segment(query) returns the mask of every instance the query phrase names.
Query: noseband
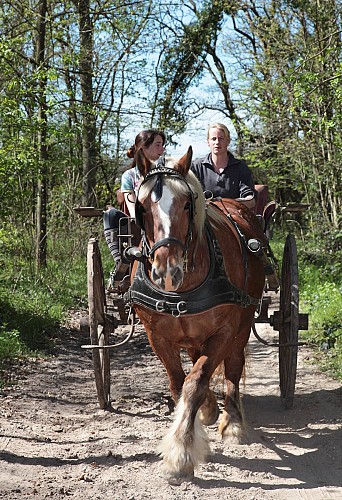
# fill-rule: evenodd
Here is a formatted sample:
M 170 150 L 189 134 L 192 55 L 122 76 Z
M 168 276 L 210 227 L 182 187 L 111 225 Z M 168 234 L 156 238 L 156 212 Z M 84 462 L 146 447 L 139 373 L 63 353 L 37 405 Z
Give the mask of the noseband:
M 136 199 L 135 208 L 136 223 L 138 224 L 142 231 L 143 252 L 149 259 L 153 259 L 154 252 L 160 247 L 175 244 L 182 248 L 185 267 L 187 264 L 187 251 L 192 240 L 193 228 L 193 223 L 195 208 L 195 196 L 184 176 L 183 176 L 172 168 L 165 167 L 164 162 L 157 162 L 155 167 L 147 173 L 141 184 L 139 189 L 150 179 L 157 175 L 157 179 L 151 195 L 154 202 L 158 202 L 161 198 L 163 189 L 163 178 L 168 177 L 176 178 L 185 183 L 188 189 L 190 202 L 188 231 L 185 243 L 181 242 L 178 238 L 170 237 L 164 238 L 154 243 L 154 244 L 151 248 L 148 243 L 145 232 L 143 217 L 142 205 L 139 201 L 139 192 Z

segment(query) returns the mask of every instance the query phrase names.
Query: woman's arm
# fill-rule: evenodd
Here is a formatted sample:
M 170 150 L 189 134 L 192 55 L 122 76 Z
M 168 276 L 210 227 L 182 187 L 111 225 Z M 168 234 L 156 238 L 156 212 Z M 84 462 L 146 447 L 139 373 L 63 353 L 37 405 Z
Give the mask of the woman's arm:
M 132 192 L 124 192 L 123 195 L 124 193 L 125 202 L 129 212 L 130 217 L 135 218 L 135 202 L 136 198 L 134 193 Z

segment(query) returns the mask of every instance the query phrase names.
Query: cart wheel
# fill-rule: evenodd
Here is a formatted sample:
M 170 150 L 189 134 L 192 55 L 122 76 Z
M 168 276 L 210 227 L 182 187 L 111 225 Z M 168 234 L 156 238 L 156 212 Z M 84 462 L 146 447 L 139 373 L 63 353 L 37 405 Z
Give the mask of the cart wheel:
M 298 279 L 298 267 L 296 243 L 293 235 L 289 234 L 286 239 L 283 256 L 281 274 L 280 297 L 279 348 L 279 367 L 280 385 L 281 401 L 286 409 L 292 408 L 294 395 L 296 378 L 297 364 L 298 340 L 299 318 L 299 302 Z
M 97 240 L 93 238 L 88 241 L 87 265 L 88 289 L 89 327 L 91 344 L 98 346 L 107 346 L 109 339 L 109 332 L 106 326 L 106 320 L 105 316 L 106 302 L 103 273 L 100 251 Z M 92 353 L 95 377 L 96 386 L 100 408 L 105 410 L 111 408 L 110 397 L 110 366 L 109 349 L 92 348 Z

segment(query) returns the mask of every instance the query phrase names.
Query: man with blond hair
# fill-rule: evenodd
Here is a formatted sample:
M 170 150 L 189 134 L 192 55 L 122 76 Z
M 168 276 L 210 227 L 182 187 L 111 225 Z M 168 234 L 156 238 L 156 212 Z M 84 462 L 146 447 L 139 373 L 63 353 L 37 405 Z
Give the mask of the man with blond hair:
M 248 207 L 252 209 L 256 204 L 257 193 L 254 187 L 254 182 L 252 174 L 246 163 L 242 160 L 236 158 L 228 149 L 230 142 L 230 134 L 228 129 L 224 124 L 216 123 L 209 126 L 208 131 L 207 139 L 210 151 L 205 157 L 192 161 L 191 169 L 200 181 L 202 185 L 203 190 L 208 198 L 231 198 L 243 203 Z M 279 286 L 277 275 L 274 267 L 268 256 L 267 251 L 262 251 L 262 259 L 269 288 L 272 290 L 278 290 Z M 254 239 L 248 242 L 249 247 L 251 241 L 258 242 Z
M 242 160 L 236 158 L 228 149 L 230 142 L 230 134 L 228 129 L 224 124 L 216 123 L 209 126 L 207 137 L 208 145 L 211 152 L 204 157 L 193 161 L 191 169 L 200 181 L 207 196 L 215 198 L 232 198 L 243 203 L 250 208 L 255 207 L 257 194 L 254 187 L 254 182 L 252 174 L 246 163 Z

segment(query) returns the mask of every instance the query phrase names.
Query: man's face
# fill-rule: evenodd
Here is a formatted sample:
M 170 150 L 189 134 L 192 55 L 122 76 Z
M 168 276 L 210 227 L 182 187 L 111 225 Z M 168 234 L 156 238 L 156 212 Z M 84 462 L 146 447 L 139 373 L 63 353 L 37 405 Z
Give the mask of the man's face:
M 213 128 L 209 130 L 208 144 L 210 149 L 213 154 L 218 155 L 216 154 L 226 153 L 229 143 L 229 142 L 226 138 L 224 133 L 221 129 Z

